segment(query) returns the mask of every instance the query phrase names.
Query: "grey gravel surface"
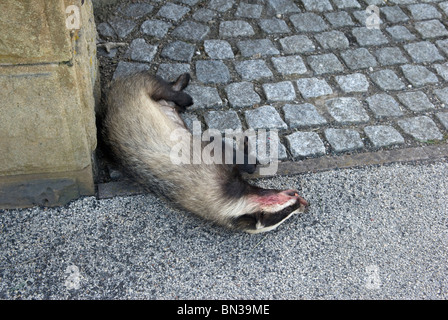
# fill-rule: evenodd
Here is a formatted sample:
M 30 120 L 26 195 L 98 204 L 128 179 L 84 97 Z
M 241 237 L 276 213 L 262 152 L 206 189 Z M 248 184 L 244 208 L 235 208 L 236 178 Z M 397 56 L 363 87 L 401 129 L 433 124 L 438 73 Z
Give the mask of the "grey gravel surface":
M 338 170 L 258 180 L 257 184 L 276 188 L 297 187 L 311 205 L 307 213 L 290 219 L 275 231 L 265 234 L 251 235 L 227 231 L 181 211 L 170 208 L 166 203 L 149 194 L 100 200 L 88 197 L 75 201 L 64 207 L 0 211 L 0 298 L 7 299 L 303 299 L 448 299 L 448 164 L 445 160 L 432 163 L 394 164 L 386 166 Z

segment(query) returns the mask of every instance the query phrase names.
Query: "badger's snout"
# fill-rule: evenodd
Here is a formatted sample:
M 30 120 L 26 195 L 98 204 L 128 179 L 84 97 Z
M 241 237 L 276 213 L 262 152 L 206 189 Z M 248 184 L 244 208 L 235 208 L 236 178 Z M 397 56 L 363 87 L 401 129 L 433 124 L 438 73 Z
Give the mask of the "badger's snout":
M 308 202 L 303 198 L 300 196 L 298 191 L 293 189 L 290 189 L 283 191 L 284 194 L 295 199 L 300 203 L 301 207 L 303 206 L 303 210 L 305 210 L 305 208 L 309 206 Z M 302 210 L 301 212 L 303 212 Z
M 269 231 L 274 229 L 293 215 L 297 213 L 301 213 L 305 211 L 308 204 L 306 200 L 299 196 L 297 190 L 289 189 L 284 191 L 269 190 L 267 193 L 265 189 L 261 195 L 256 196 L 252 199 L 259 204 L 258 211 L 240 216 L 235 218 L 234 225 L 238 228 L 249 233 L 259 233 Z

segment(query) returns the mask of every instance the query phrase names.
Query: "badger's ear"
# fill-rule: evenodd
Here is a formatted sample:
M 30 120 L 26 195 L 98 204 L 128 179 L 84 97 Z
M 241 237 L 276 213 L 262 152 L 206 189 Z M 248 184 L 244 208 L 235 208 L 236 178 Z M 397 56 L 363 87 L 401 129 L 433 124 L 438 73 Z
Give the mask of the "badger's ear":
M 186 88 L 191 78 L 190 74 L 189 73 L 185 73 L 181 75 L 180 75 L 178 79 L 174 82 L 170 83 L 172 85 L 172 89 L 175 91 L 181 91 Z

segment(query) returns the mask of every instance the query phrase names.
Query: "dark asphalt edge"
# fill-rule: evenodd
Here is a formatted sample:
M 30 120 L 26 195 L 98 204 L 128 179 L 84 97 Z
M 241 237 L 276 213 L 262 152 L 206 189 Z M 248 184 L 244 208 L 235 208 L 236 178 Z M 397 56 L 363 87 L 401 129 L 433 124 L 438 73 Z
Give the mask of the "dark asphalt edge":
M 394 163 L 409 163 L 417 161 L 423 161 L 436 160 L 448 157 L 448 144 L 437 145 L 391 150 L 384 150 L 373 152 L 368 152 L 356 154 L 351 154 L 336 156 L 326 156 L 314 159 L 308 159 L 301 161 L 290 161 L 279 164 L 277 175 L 289 175 L 313 172 L 326 171 L 336 169 L 345 169 L 357 167 L 363 167 L 375 165 L 384 165 Z
M 343 169 L 365 167 L 379 165 L 385 165 L 395 163 L 411 163 L 417 161 L 433 161 L 445 158 L 448 158 L 448 144 L 437 144 L 428 146 L 390 150 L 383 150 L 379 151 L 354 154 L 349 154 L 334 156 L 325 156 L 317 158 L 293 161 L 280 162 L 275 176 L 297 175 L 300 174 L 327 171 L 337 169 Z M 145 193 L 144 189 L 136 184 L 126 180 L 103 183 L 96 184 L 97 195 L 97 199 L 103 199 L 112 198 L 118 196 L 127 196 Z M 273 176 L 261 175 L 257 172 L 251 175 L 246 174 L 243 176 L 247 179 L 269 178 Z

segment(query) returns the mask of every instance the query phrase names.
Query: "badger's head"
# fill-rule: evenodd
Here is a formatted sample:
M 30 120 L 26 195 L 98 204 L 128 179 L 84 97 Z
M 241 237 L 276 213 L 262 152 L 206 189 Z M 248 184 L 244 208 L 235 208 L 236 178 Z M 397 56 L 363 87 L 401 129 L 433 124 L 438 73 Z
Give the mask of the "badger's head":
M 252 194 L 248 195 L 249 202 L 253 205 L 255 209 L 253 212 L 234 217 L 232 223 L 235 228 L 250 233 L 257 233 L 266 232 L 274 229 L 294 214 L 304 212 L 308 204 L 303 198 L 298 195 L 298 191 L 290 189 L 284 191 L 267 189 L 257 189 Z

